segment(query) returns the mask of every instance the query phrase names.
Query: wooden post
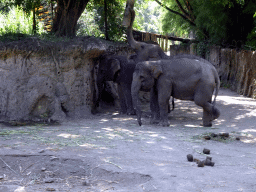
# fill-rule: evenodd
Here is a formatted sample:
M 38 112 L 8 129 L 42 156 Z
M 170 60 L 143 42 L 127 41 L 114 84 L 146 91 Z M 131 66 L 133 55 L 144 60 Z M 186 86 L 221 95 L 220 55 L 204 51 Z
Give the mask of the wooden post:
M 127 0 L 126 7 L 124 14 L 124 16 L 123 20 L 122 25 L 126 27 L 130 26 L 131 22 L 131 17 L 132 19 L 130 9 L 132 9 L 132 11 L 134 6 L 135 0 Z
M 165 43 L 165 52 L 167 52 L 168 44 L 168 36 L 166 34 Z

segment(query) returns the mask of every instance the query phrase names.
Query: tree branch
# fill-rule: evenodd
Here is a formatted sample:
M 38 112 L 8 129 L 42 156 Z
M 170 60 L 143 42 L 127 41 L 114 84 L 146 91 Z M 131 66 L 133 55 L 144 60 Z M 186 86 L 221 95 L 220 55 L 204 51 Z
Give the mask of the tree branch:
M 195 17 L 193 13 L 193 9 L 189 1 L 190 0 L 183 0 L 185 5 L 186 5 L 186 7 L 190 16 L 191 20 L 195 21 Z
M 187 17 L 180 13 L 169 8 L 161 3 L 160 1 L 156 0 L 155 0 L 160 6 L 177 15 L 181 16 L 182 18 L 188 22 L 189 22 L 190 25 L 195 26 L 197 25 L 192 21 L 187 18 Z
M 178 6 L 183 13 L 185 17 L 186 17 L 190 20 L 191 20 L 190 17 L 189 13 L 186 11 L 184 9 L 179 1 L 180 0 L 175 0 Z

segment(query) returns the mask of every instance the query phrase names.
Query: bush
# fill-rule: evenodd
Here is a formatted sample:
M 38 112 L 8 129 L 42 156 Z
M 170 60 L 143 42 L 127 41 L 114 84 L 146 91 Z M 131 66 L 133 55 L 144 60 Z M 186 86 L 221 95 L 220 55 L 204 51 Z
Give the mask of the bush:
M 25 12 L 18 7 L 12 7 L 9 12 L 0 12 L 0 35 L 3 36 L 7 34 L 25 34 L 29 35 L 33 34 L 32 27 L 33 29 L 33 18 L 32 14 L 26 15 Z M 43 25 L 43 24 L 39 22 L 38 25 L 38 32 L 39 34 L 44 32 Z

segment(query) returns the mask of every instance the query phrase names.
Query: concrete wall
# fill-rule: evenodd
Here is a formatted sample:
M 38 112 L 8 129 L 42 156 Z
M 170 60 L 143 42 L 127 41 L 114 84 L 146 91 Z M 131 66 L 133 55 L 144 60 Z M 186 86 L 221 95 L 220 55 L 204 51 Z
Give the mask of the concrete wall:
M 219 74 L 221 81 L 222 86 L 228 87 L 242 95 L 256 98 L 256 51 L 238 51 L 234 49 L 222 49 L 219 47 L 215 46 L 210 48 L 209 53 L 205 58 L 210 61 L 216 68 Z M 181 46 L 177 45 L 173 46 L 170 46 L 170 55 L 183 54 L 192 54 L 196 55 L 196 44 L 192 44 L 189 46 Z

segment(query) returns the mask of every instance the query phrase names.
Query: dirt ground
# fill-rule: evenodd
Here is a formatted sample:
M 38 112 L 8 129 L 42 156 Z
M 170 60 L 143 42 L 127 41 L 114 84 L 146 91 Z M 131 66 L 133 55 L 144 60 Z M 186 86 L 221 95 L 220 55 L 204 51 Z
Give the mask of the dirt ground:
M 192 102 L 175 100 L 176 108 L 169 116 L 171 124 L 168 128 L 149 124 L 148 113 L 144 113 L 143 124 L 140 128 L 134 116 L 119 115 L 114 109 L 103 110 L 100 114 L 77 120 L 70 120 L 59 125 L 44 125 L 40 124 L 19 126 L 8 126 L 1 123 L 0 132 L 0 191 L 5 192 L 64 191 L 79 192 L 90 191 L 94 192 L 103 191 L 134 192 L 195 192 L 200 191 L 215 192 L 219 191 L 223 192 L 238 191 L 249 192 L 256 191 L 256 125 L 256 100 L 246 98 L 226 89 L 221 89 L 217 101 L 217 106 L 221 112 L 221 116 L 213 122 L 213 127 L 207 128 L 199 126 L 202 119 L 202 110 Z M 204 160 L 207 155 L 203 153 L 203 149 L 209 149 L 214 166 L 198 167 L 197 163 L 187 161 L 187 155 L 191 153 L 195 159 Z M 229 137 L 219 136 L 222 132 L 229 133 Z

